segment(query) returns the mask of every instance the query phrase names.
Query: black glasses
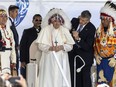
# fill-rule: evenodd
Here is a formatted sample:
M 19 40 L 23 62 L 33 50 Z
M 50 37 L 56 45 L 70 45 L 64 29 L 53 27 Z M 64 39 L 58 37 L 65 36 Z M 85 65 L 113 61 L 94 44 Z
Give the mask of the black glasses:
M 35 19 L 35 21 L 40 21 L 41 22 L 43 20 L 39 19 L 41 20 Z

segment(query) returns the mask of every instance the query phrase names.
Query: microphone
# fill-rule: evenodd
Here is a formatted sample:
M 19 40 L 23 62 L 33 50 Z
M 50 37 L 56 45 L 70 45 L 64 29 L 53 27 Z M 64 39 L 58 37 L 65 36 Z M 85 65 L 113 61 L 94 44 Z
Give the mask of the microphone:
M 79 73 L 83 67 L 81 67 L 76 70 L 78 73 Z

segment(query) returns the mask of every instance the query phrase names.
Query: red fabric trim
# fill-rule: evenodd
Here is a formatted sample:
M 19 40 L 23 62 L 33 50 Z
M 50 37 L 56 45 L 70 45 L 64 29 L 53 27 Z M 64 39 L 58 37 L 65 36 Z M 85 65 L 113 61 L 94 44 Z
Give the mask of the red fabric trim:
M 101 17 L 102 16 L 110 17 L 114 23 L 114 18 L 111 16 L 107 14 L 103 13 L 101 13 Z

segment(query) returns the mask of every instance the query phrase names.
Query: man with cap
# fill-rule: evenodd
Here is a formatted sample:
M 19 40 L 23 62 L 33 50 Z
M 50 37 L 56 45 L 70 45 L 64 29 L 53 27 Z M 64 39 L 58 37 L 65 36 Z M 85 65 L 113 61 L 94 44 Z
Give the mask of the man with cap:
M 18 75 L 19 62 L 18 52 L 19 48 L 19 38 L 18 33 L 15 26 L 14 21 L 15 19 L 18 15 L 18 11 L 19 7 L 15 5 L 10 5 L 8 9 L 9 16 L 10 26 L 11 31 L 12 30 L 15 43 L 16 57 L 17 57 L 16 61 L 16 65 L 17 73 Z
M 0 49 L 0 62 L 1 66 L 0 64 L 1 68 L 0 66 L 0 71 L 2 74 L 7 73 L 11 74 L 10 62 L 14 67 L 15 69 L 16 63 L 16 57 L 15 48 L 15 44 L 12 32 L 10 29 L 9 22 L 7 20 L 8 18 L 7 13 L 5 9 L 6 8 L 1 8 L 0 6 L 0 36 L 1 34 L 0 41 L 1 44 Z
M 114 73 L 116 64 L 116 24 L 115 26 L 116 22 L 116 5 L 110 1 L 107 1 L 105 5 L 104 4 L 104 8 L 103 6 L 100 11 L 100 15 L 101 23 L 98 29 L 97 28 L 95 43 L 94 47 L 95 49 L 95 56 L 97 64 L 97 84 L 101 84 L 105 83 L 109 85 L 111 86 L 109 87 L 114 87 L 114 84 L 116 85 L 116 82 L 114 83 L 114 77 L 116 73 Z

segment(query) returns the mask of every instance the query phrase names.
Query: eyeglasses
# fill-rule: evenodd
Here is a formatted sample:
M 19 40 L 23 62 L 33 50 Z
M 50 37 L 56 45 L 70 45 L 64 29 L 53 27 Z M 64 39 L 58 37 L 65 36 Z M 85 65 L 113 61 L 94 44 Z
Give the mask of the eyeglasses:
M 35 19 L 36 22 L 39 21 L 41 22 L 42 20 Z

